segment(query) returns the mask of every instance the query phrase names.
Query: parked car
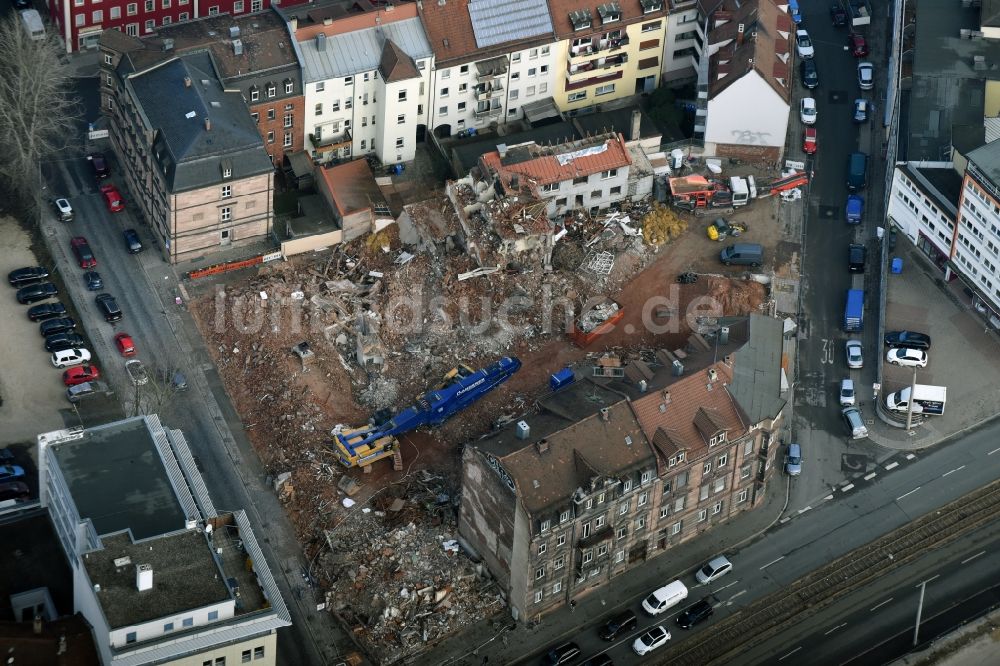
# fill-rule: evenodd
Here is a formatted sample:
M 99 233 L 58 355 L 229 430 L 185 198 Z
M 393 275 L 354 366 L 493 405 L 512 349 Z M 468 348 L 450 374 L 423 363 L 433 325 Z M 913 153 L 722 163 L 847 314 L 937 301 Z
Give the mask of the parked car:
M 847 15 L 844 9 L 838 4 L 834 4 L 830 6 L 830 13 L 832 25 L 835 27 L 844 27 L 847 23 Z
M 812 125 L 816 123 L 818 115 L 815 98 L 807 97 L 801 100 L 800 105 L 800 118 L 802 123 L 806 125 Z
M 867 99 L 859 98 L 854 100 L 853 111 L 853 123 L 863 123 L 867 122 L 870 108 L 870 104 Z
M 64 305 L 58 302 L 52 303 L 45 303 L 33 306 L 27 310 L 27 315 L 30 321 L 36 322 L 41 321 L 55 317 L 65 316 L 67 311 Z
M 630 632 L 636 629 L 638 619 L 635 613 L 630 610 L 626 610 L 608 619 L 600 630 L 600 637 L 606 641 L 613 641 L 619 636 Z
M 857 69 L 858 85 L 861 90 L 872 90 L 874 87 L 874 65 L 870 62 L 864 61 L 859 63 L 858 64 Z
M 652 628 L 635 639 L 633 643 L 633 651 L 641 657 L 664 645 L 672 638 L 669 632 L 663 625 L 659 625 Z
M 123 197 L 117 189 L 115 185 L 111 184 L 105 184 L 100 187 L 100 191 L 110 212 L 119 212 L 125 209 Z
M 802 461 L 801 448 L 798 443 L 791 443 L 786 454 L 785 461 L 785 472 L 790 476 L 799 476 L 801 472 Z
M 171 373 L 167 373 L 170 377 L 164 376 L 163 378 L 166 382 L 169 378 L 169 383 L 172 388 L 177 391 L 186 391 L 188 388 L 188 383 L 186 377 L 180 370 Z
M 576 660 L 581 654 L 580 648 L 574 643 L 570 642 L 551 649 L 547 652 L 542 662 L 547 666 L 557 666 L 570 663 Z
M 81 268 L 88 269 L 96 267 L 97 261 L 92 251 L 86 238 L 81 236 L 71 238 L 71 247 L 74 254 L 78 261 Z
M 688 595 L 688 589 L 681 581 L 676 580 L 655 590 L 643 600 L 641 605 L 643 610 L 650 616 L 655 616 L 666 611 L 686 599 Z
M 841 406 L 852 406 L 856 404 L 856 397 L 853 379 L 846 378 L 841 381 L 839 393 L 839 401 Z
M 854 339 L 846 340 L 845 346 L 847 362 L 849 369 L 861 369 L 863 366 L 862 344 L 860 340 Z
M 805 127 L 803 135 L 803 145 L 802 143 L 803 150 L 806 154 L 811 155 L 816 153 L 818 148 L 818 135 L 816 127 Z
M 134 356 L 136 353 L 136 349 L 132 338 L 127 332 L 120 332 L 113 337 L 118 352 L 124 357 Z
M 887 351 L 886 359 L 888 363 L 895 365 L 910 367 L 926 367 L 928 360 L 928 356 L 925 350 L 904 347 L 892 347 Z
M 849 272 L 856 273 L 863 273 L 865 269 L 867 253 L 867 248 L 861 244 L 850 244 L 848 254 L 848 264 Z
M 24 469 L 20 466 L 7 464 L 9 465 L 0 465 L 0 481 L 9 481 L 21 478 L 25 476 Z
M 58 219 L 65 222 L 73 221 L 74 213 L 70 202 L 65 198 L 57 198 L 52 200 L 53 209 Z
M 795 45 L 798 56 L 803 59 L 811 59 L 814 57 L 815 53 L 814 47 L 810 37 L 805 29 L 797 29 L 795 35 Z
M 94 153 L 88 156 L 95 175 L 98 180 L 106 178 L 110 176 L 110 170 L 109 165 L 103 153 Z
M 17 288 L 41 282 L 50 276 L 48 269 L 38 266 L 34 267 L 26 267 L 17 269 L 9 272 L 8 277 L 9 284 L 13 287 Z
M 133 384 L 139 386 L 144 385 L 148 383 L 148 375 L 145 368 L 140 360 L 136 359 L 133 359 L 126 362 L 126 370 Z
M 841 410 L 843 418 L 852 439 L 860 439 L 868 437 L 868 432 L 859 409 L 854 406 L 846 407 Z
M 800 72 L 803 86 L 806 88 L 811 90 L 817 88 L 819 83 L 818 76 L 818 69 L 814 59 L 809 59 L 800 61 Z
M 63 369 L 75 365 L 79 365 L 91 361 L 91 353 L 86 349 L 81 348 L 79 349 L 71 348 L 53 352 L 51 356 L 51 362 L 53 366 L 59 369 Z
M 19 481 L 5 481 L 0 484 L 0 501 L 17 500 L 23 500 L 30 498 L 30 489 L 26 483 Z
M 54 284 L 47 282 L 31 285 L 19 289 L 16 294 L 17 301 L 21 304 L 28 304 L 37 302 L 58 295 L 58 289 Z
M 861 224 L 863 220 L 864 206 L 864 199 L 862 195 L 852 193 L 847 196 L 845 207 L 845 219 L 848 224 Z
M 66 388 L 66 397 L 68 401 L 75 404 L 86 398 L 98 395 L 109 393 L 109 388 L 103 381 L 95 381 L 91 382 L 86 382 Z
M 123 235 L 127 249 L 130 253 L 135 254 L 140 252 L 143 250 L 143 246 L 135 229 L 130 229 L 123 230 Z
M 696 578 L 700 584 L 707 584 L 713 582 L 731 571 L 733 567 L 732 563 L 724 556 L 719 556 L 714 558 L 707 563 L 697 572 Z
M 709 600 L 707 598 L 699 601 L 683 610 L 677 617 L 675 621 L 678 626 L 683 629 L 688 629 L 706 620 L 714 613 L 714 609 Z
M 884 339 L 884 344 L 891 347 L 905 347 L 917 349 L 929 350 L 931 343 L 931 338 L 927 334 L 910 331 L 890 331 L 885 334 Z
M 85 340 L 81 335 L 69 332 L 65 332 L 52 335 L 46 337 L 45 342 L 45 350 L 49 352 L 53 352 L 66 349 L 85 347 Z
M 97 271 L 87 271 L 84 274 L 85 283 L 89 291 L 96 291 L 103 288 L 103 280 Z
M 71 331 L 77 327 L 77 323 L 72 317 L 63 317 L 45 320 L 39 324 L 39 329 L 40 333 L 44 338 L 54 334 Z
M 854 56 L 860 58 L 866 57 L 869 53 L 869 49 L 865 39 L 862 35 L 853 32 L 848 35 L 848 46 Z
M 63 376 L 63 382 L 67 387 L 73 386 L 98 379 L 100 375 L 98 368 L 93 365 L 87 364 L 78 366 L 71 367 L 64 371 Z
M 111 294 L 105 293 L 95 296 L 95 301 L 98 307 L 105 319 L 109 323 L 118 321 L 123 318 L 123 314 L 119 307 L 115 298 Z

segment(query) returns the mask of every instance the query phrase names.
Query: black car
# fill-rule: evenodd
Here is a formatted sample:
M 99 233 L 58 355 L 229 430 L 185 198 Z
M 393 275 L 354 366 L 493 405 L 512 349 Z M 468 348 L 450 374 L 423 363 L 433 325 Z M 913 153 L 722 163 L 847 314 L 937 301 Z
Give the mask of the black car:
M 841 27 L 847 24 L 847 15 L 844 9 L 839 4 L 835 4 L 830 6 L 830 14 L 833 27 Z
M 67 317 L 63 318 L 56 318 L 43 321 L 40 325 L 39 329 L 42 336 L 47 337 L 57 333 L 67 332 L 76 328 L 77 324 L 73 318 Z
M 884 339 L 884 344 L 891 347 L 898 347 L 925 350 L 929 350 L 931 343 L 931 337 L 923 333 L 908 331 L 893 331 L 885 334 Z
M 551 649 L 547 652 L 543 662 L 546 666 L 557 666 L 575 661 L 581 655 L 581 650 L 576 644 L 571 642 Z
M 34 303 L 58 295 L 58 289 L 53 283 L 43 282 L 45 283 L 36 284 L 23 287 L 17 291 L 16 297 L 19 303 L 24 304 Z
M 55 317 L 61 317 L 65 315 L 67 311 L 64 305 L 58 302 L 46 303 L 33 306 L 27 310 L 28 319 L 34 322 L 41 321 Z
M 103 293 L 98 295 L 95 299 L 96 304 L 107 322 L 115 322 L 123 319 L 123 314 L 118 305 L 115 299 L 111 294 Z
M 849 271 L 853 273 L 864 273 L 867 254 L 867 248 L 861 244 L 849 244 L 848 263 Z
M 637 617 L 635 613 L 629 609 L 607 620 L 600 630 L 600 635 L 603 640 L 608 641 L 613 641 L 619 636 L 634 630 L 637 625 Z
M 96 178 L 100 180 L 110 176 L 110 169 L 108 163 L 104 154 L 100 153 L 93 153 L 88 158 L 91 163 Z
M 714 613 L 714 609 L 710 602 L 706 599 L 702 599 L 682 611 L 675 620 L 678 626 L 683 629 L 688 629 L 710 617 Z
M 814 89 L 818 87 L 818 70 L 814 59 L 801 59 L 800 67 L 800 71 L 803 85 L 808 89 Z
M 96 291 L 103 288 L 103 279 L 97 271 L 88 271 L 84 273 L 84 279 L 89 291 Z
M 123 235 L 127 249 L 130 253 L 135 254 L 142 251 L 143 247 L 139 238 L 138 234 L 135 229 L 127 229 L 123 231 Z
M 49 276 L 49 272 L 46 268 L 36 266 L 34 267 L 25 267 L 11 271 L 8 275 L 9 284 L 13 287 L 21 287 L 43 281 Z
M 85 347 L 85 341 L 83 337 L 78 334 L 68 332 L 64 332 L 48 336 L 45 340 L 45 351 L 52 352 L 68 349 L 81 348 Z

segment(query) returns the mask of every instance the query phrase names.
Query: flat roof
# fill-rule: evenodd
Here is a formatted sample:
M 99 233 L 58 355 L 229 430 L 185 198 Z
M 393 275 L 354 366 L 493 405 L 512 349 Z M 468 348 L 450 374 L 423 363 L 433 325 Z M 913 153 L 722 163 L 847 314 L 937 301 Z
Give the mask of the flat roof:
M 90 519 L 98 535 L 110 534 L 130 529 L 136 539 L 144 539 L 184 529 L 186 516 L 177 498 L 145 419 L 132 419 L 104 426 L 84 430 L 81 438 L 56 444 L 51 447 L 81 518 Z
M 939 207 L 949 212 L 954 216 L 957 212 L 963 179 L 955 170 L 953 166 L 933 168 L 919 165 L 919 163 L 906 163 L 900 168 L 910 177 L 911 181 Z
M 102 537 L 103 549 L 85 554 L 82 560 L 92 584 L 99 587 L 96 596 L 111 629 L 139 624 L 233 599 L 204 534 L 191 530 L 174 534 L 135 542 L 125 533 Z M 152 590 L 139 591 L 137 585 L 137 568 L 140 564 L 152 567 Z

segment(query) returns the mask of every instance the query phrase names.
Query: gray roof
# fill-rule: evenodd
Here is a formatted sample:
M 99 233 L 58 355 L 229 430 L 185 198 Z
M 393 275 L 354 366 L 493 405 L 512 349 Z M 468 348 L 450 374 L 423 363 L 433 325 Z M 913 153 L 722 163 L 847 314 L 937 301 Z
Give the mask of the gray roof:
M 956 125 L 983 124 L 986 79 L 995 77 L 994 68 L 1000 64 L 1000 44 L 992 40 L 960 38 L 960 29 L 979 30 L 979 8 L 963 8 L 961 3 L 924 1 L 919 2 L 913 68 L 913 74 L 906 133 L 900 135 L 908 138 L 900 159 L 933 161 L 949 159 L 952 142 L 952 128 Z M 976 55 L 984 56 L 986 68 L 978 71 L 972 66 Z
M 779 413 L 787 401 L 781 397 L 781 370 L 783 341 L 782 320 L 751 313 L 749 320 L 749 340 L 736 354 L 733 382 L 730 387 L 730 392 L 753 423 L 773 418 Z
M 994 141 L 969 152 L 966 157 L 987 177 L 988 177 L 993 185 L 1000 187 L 1000 141 Z
M 548 5 L 545 0 L 476 0 L 467 5 L 477 45 L 480 49 L 507 42 L 525 39 L 553 32 Z
M 433 53 L 419 17 L 383 24 L 378 27 L 359 30 L 313 39 L 295 44 L 303 68 L 304 80 L 308 83 L 373 71 L 379 67 L 385 40 L 391 40 L 406 54 L 415 60 L 429 58 Z M 325 46 L 320 51 L 316 44 L 324 42 Z
M 950 164 L 946 167 L 930 167 L 920 166 L 921 163 L 906 163 L 901 167 L 914 184 L 940 208 L 950 213 L 952 218 L 957 217 L 957 206 L 959 201 L 963 179 Z
M 232 169 L 231 181 L 271 172 L 273 168 L 266 152 L 260 135 L 239 92 L 226 92 L 217 77 L 208 52 L 200 51 L 180 56 L 164 64 L 130 76 L 128 81 L 150 128 L 158 132 L 153 147 L 166 178 L 169 191 L 174 193 L 222 183 L 222 163 Z M 206 119 L 210 119 L 210 129 L 206 129 Z M 190 79 L 190 85 L 185 85 L 185 78 Z
M 984 27 L 1000 27 L 1000 0 L 981 0 L 981 25 Z

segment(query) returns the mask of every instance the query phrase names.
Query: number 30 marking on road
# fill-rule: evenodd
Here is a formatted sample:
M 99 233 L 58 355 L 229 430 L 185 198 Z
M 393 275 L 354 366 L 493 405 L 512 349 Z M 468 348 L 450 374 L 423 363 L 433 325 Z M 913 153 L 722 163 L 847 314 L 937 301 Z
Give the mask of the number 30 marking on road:
M 826 339 L 823 339 L 822 346 L 821 363 L 833 365 L 834 361 L 835 341 Z

